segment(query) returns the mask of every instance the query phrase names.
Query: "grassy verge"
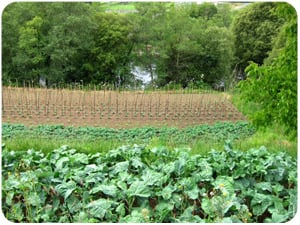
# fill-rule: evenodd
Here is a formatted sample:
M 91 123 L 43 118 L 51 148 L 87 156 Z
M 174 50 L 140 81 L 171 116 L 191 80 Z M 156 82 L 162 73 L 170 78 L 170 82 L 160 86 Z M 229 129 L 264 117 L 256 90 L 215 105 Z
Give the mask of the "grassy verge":
M 244 151 L 251 148 L 257 148 L 261 146 L 265 146 L 268 150 L 275 153 L 280 152 L 286 152 L 290 155 L 294 157 L 297 157 L 297 141 L 295 140 L 290 140 L 287 136 L 280 132 L 277 132 L 277 129 L 273 127 L 269 128 L 267 128 L 263 130 L 258 130 L 254 135 L 243 140 L 242 141 L 240 140 L 235 143 L 235 147 Z
M 212 149 L 223 150 L 224 140 L 217 140 L 206 138 L 200 138 L 190 139 L 189 142 L 180 142 L 172 137 L 168 138 L 164 138 L 154 137 L 146 141 L 144 140 L 125 141 L 114 139 L 106 140 L 102 138 L 94 140 L 86 138 L 70 138 L 58 139 L 54 137 L 43 138 L 29 137 L 19 135 L 2 140 L 8 150 L 23 150 L 30 149 L 41 150 L 44 152 L 49 152 L 63 145 L 67 145 L 72 148 L 76 149 L 81 152 L 88 153 L 105 152 L 123 145 L 143 144 L 150 148 L 158 146 L 165 146 L 170 149 L 182 147 L 187 147 L 191 148 L 191 154 L 205 154 Z M 237 139 L 232 142 L 235 149 L 246 151 L 252 148 L 258 148 L 264 145 L 270 152 L 277 152 L 281 151 L 286 152 L 293 157 L 297 157 L 297 142 L 288 140 L 287 138 L 275 129 L 268 128 L 268 129 L 256 131 L 253 135 L 241 139 Z
M 60 147 L 62 145 L 67 145 L 82 152 L 105 152 L 122 145 L 142 144 L 150 147 L 165 146 L 171 149 L 179 147 L 190 147 L 194 153 L 203 153 L 207 152 L 213 148 L 220 149 L 226 140 L 236 140 L 251 136 L 254 131 L 248 123 L 242 121 L 236 123 L 228 122 L 220 123 L 216 123 L 212 125 L 202 125 L 181 129 L 166 127 L 157 128 L 153 127 L 149 127 L 125 129 L 99 128 L 95 127 L 67 127 L 60 125 L 51 125 L 25 126 L 21 124 L 2 124 L 2 140 L 6 145 L 9 150 L 20 150 L 31 149 L 40 150 L 47 152 Z
M 264 145 L 266 147 L 271 151 L 276 152 L 282 151 L 286 152 L 295 157 L 297 157 L 297 137 L 291 136 L 285 134 L 285 128 L 280 125 L 274 123 L 274 124 L 264 128 L 260 128 L 256 130 L 255 134 L 249 137 L 238 143 L 237 142 L 237 147 L 243 150 L 245 149 L 254 148 Z M 258 105 L 252 102 L 245 103 L 240 97 L 238 93 L 234 93 L 230 98 L 231 102 L 236 106 L 238 110 L 248 117 L 251 121 L 251 116 L 255 111 L 259 110 Z
M 6 144 L 5 145 L 8 150 L 21 151 L 29 149 L 40 150 L 43 152 L 47 153 L 64 145 L 68 145 L 70 148 L 74 148 L 80 152 L 88 153 L 105 152 L 123 145 L 120 141 L 114 140 L 103 140 L 103 139 L 92 141 L 92 142 L 86 139 L 57 139 L 52 137 L 46 138 L 40 138 L 16 136 L 17 137 L 10 138 L 1 141 Z

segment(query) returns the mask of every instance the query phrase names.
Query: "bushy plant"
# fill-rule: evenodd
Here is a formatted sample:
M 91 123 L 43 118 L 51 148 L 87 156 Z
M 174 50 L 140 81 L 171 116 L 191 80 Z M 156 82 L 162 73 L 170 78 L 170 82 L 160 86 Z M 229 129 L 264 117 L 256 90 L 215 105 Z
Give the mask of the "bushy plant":
M 287 23 L 282 27 L 281 36 L 285 35 L 285 45 L 280 51 L 277 57 L 273 59 L 271 64 L 259 66 L 253 62 L 246 68 L 247 75 L 247 79 L 239 83 L 239 90 L 241 91 L 242 97 L 246 101 L 255 102 L 258 106 L 259 110 L 252 115 L 252 118 L 255 125 L 260 126 L 264 126 L 269 125 L 275 122 L 285 126 L 288 133 L 295 135 L 297 131 L 297 23 L 295 10 L 289 4 L 283 4 L 280 8 L 280 13 L 286 16 Z
M 177 149 L 170 151 L 163 147 L 156 147 L 149 149 L 137 145 L 120 147 L 103 154 L 84 154 L 64 146 L 47 154 L 31 149 L 21 152 L 2 150 L 2 210 L 7 219 L 14 222 L 190 222 L 285 222 L 291 219 L 296 214 L 297 198 L 297 165 L 295 159 L 284 153 L 271 154 L 263 147 L 245 152 L 233 150 L 231 144 L 227 142 L 223 151 L 212 150 L 207 156 L 189 154 L 188 149 Z

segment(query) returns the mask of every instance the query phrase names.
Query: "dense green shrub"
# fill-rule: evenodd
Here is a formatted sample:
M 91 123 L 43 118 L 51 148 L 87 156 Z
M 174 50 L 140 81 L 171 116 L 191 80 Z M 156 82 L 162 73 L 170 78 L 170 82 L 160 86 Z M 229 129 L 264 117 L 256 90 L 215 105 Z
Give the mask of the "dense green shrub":
M 282 4 L 279 13 L 285 15 L 287 22 L 283 27 L 279 37 L 280 38 L 284 37 L 284 45 L 281 49 L 277 49 L 279 52 L 277 57 L 272 58 L 271 63 L 260 66 L 252 62 L 246 69 L 247 75 L 247 79 L 239 83 L 239 89 L 242 95 L 241 97 L 247 102 L 253 102 L 257 104 L 259 109 L 257 112 L 253 113 L 252 118 L 255 125 L 260 126 L 264 126 L 272 124 L 274 122 L 285 126 L 288 133 L 295 135 L 297 131 L 297 27 L 296 12 L 289 4 Z

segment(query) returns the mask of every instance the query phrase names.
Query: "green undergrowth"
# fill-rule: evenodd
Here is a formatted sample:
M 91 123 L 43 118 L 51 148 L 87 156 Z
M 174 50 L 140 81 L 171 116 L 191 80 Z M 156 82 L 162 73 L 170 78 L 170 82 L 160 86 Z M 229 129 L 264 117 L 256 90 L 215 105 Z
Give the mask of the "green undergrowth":
M 266 146 L 269 151 L 276 152 L 283 151 L 295 157 L 297 156 L 297 141 L 291 141 L 278 129 L 261 129 L 256 131 L 248 122 L 240 122 L 234 123 L 230 122 L 220 123 L 221 122 L 211 125 L 202 125 L 181 129 L 165 127 L 161 128 L 147 127 L 127 129 L 117 129 L 90 127 L 67 127 L 60 125 L 41 125 L 33 127 L 16 124 L 2 124 L 2 140 L 6 145 L 7 149 L 12 150 L 21 150 L 33 148 L 44 152 L 48 152 L 63 145 L 67 145 L 78 150 L 78 151 L 87 153 L 106 152 L 121 145 L 134 143 L 146 145 L 153 147 L 162 145 L 171 149 L 177 147 L 187 147 L 191 148 L 191 153 L 195 154 L 199 153 L 204 154 L 212 149 L 221 149 L 225 140 L 231 140 L 234 145 L 241 150 L 245 151 L 253 147 Z
M 245 150 L 251 148 L 257 148 L 260 146 L 267 146 L 268 150 L 272 152 L 286 152 L 292 156 L 296 158 L 298 154 L 298 146 L 297 139 L 290 139 L 289 136 L 285 135 L 283 131 L 282 130 L 275 127 L 267 127 L 269 128 L 259 129 L 253 135 L 248 137 L 243 140 L 241 140 L 234 143 L 237 148 Z
M 183 143 L 199 137 L 215 141 L 229 139 L 233 140 L 243 138 L 253 134 L 254 130 L 248 122 L 242 121 L 236 123 L 230 122 L 218 122 L 212 125 L 203 125 L 193 126 L 181 129 L 173 127 L 151 127 L 129 128 L 120 129 L 96 127 L 77 127 L 58 125 L 49 125 L 27 126 L 20 124 L 14 124 L 2 123 L 2 138 L 8 138 L 16 136 L 37 137 L 54 137 L 57 139 L 74 138 L 82 138 L 94 140 L 97 139 L 109 140 L 130 141 L 135 142 L 141 140 L 146 142 L 155 137 L 157 137 L 163 140 L 174 139 L 179 143 Z
M 233 123 L 227 122 L 225 123 L 217 123 L 213 125 L 202 125 L 181 129 L 166 127 L 159 128 L 151 127 L 147 127 L 127 129 L 119 129 L 92 127 L 68 127 L 60 125 L 50 125 L 26 126 L 19 124 L 2 124 L 2 141 L 6 143 L 7 148 L 11 150 L 22 150 L 32 148 L 42 150 L 46 152 L 65 144 L 83 152 L 105 152 L 121 145 L 134 143 L 152 146 L 164 145 L 170 148 L 179 147 L 191 147 L 195 153 L 206 152 L 213 148 L 222 147 L 225 140 L 236 141 L 251 136 L 256 131 L 246 122 L 241 122 Z
M 269 150 L 275 152 L 284 151 L 297 158 L 298 143 L 297 136 L 297 131 L 290 132 L 287 135 L 287 128 L 275 122 L 272 124 L 265 126 L 255 127 L 256 132 L 252 135 L 240 142 L 234 144 L 241 149 L 246 149 L 254 147 L 258 147 L 263 145 L 268 147 Z M 261 110 L 258 104 L 250 101 L 247 102 L 246 103 L 239 93 L 236 89 L 231 96 L 231 101 L 237 108 L 241 112 L 248 117 L 251 122 L 253 116 L 257 111 Z
M 206 222 L 228 223 L 235 222 L 269 222 L 276 223 L 288 221 L 293 218 L 297 210 L 297 160 L 283 152 L 271 153 L 264 147 L 250 149 L 244 152 L 232 148 L 231 142 L 226 142 L 222 149 L 209 151 L 206 155 L 196 154 L 190 154 L 188 148 L 176 148 L 171 151 L 162 146 L 150 148 L 139 145 L 123 146 L 104 153 L 89 154 L 81 153 L 67 146 L 63 146 L 53 150 L 47 154 L 33 149 L 22 151 L 10 151 L 3 147 L 2 152 L 2 212 L 7 219 L 13 222 L 60 222 L 79 223 L 94 222 L 144 223 L 156 222 L 179 223 Z
M 257 112 L 262 110 L 260 105 L 257 103 L 250 101 L 245 102 L 238 90 L 235 90 L 233 94 L 229 96 L 231 96 L 231 102 L 236 106 L 238 110 L 244 114 L 249 120 L 256 124 L 255 128 L 264 131 L 262 132 L 268 134 L 271 132 L 272 134 L 276 133 L 280 135 L 283 139 L 293 142 L 297 142 L 297 130 L 292 130 L 285 125 L 281 123 L 281 125 L 278 121 L 277 123 L 275 118 L 272 119 L 272 122 L 267 122 L 269 123 L 264 122 L 264 120 L 258 120 L 257 116 Z M 291 119 L 293 118 L 288 118 Z
M 45 153 L 47 153 L 58 147 L 63 145 L 67 145 L 73 148 L 78 149 L 79 152 L 92 153 L 103 152 L 107 152 L 107 151 L 120 146 L 123 145 L 120 141 L 112 140 L 104 140 L 102 139 L 91 141 L 88 139 L 72 139 L 68 138 L 64 139 L 57 139 L 53 137 L 28 137 L 19 135 L 21 136 L 15 136 L 14 138 L 4 139 L 1 141 L 6 144 L 7 149 L 18 151 L 21 151 L 25 149 L 35 149 L 43 151 Z

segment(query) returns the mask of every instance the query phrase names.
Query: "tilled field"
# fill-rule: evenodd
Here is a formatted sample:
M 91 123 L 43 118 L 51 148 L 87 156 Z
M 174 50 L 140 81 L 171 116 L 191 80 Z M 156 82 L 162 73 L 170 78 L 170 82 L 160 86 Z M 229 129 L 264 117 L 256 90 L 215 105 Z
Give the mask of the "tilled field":
M 120 128 L 147 126 L 166 126 L 183 127 L 201 124 L 210 124 L 219 121 L 238 121 L 247 119 L 232 105 L 227 96 L 221 93 L 178 93 L 162 92 L 156 91 L 152 92 L 124 91 L 120 92 L 116 91 L 90 91 L 58 89 L 21 88 L 6 87 L 2 87 L 2 121 L 12 123 L 21 123 L 26 125 L 49 124 L 58 124 L 78 126 L 92 126 Z

